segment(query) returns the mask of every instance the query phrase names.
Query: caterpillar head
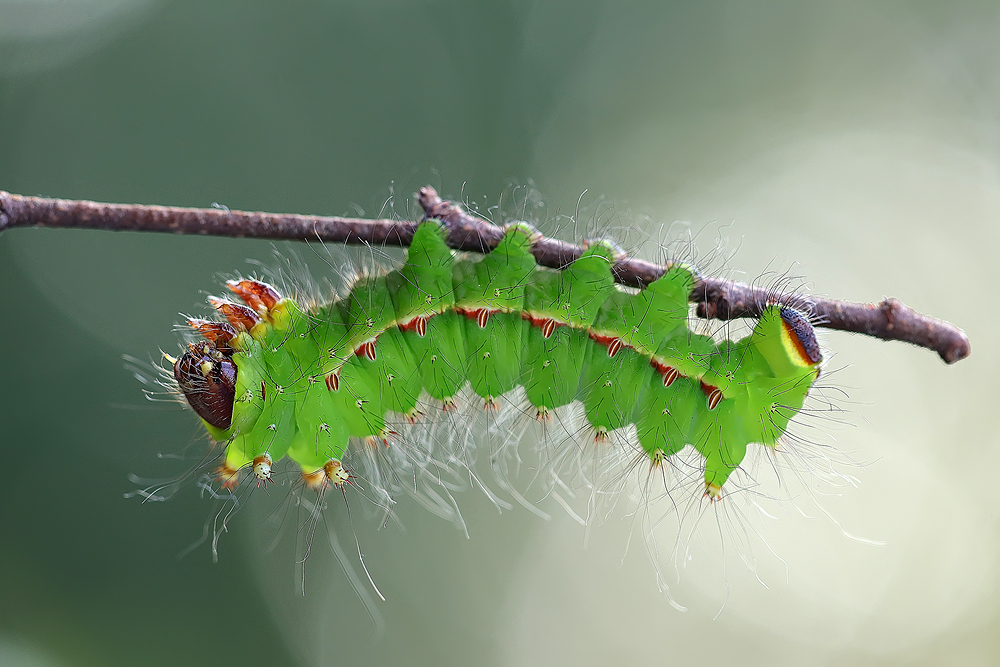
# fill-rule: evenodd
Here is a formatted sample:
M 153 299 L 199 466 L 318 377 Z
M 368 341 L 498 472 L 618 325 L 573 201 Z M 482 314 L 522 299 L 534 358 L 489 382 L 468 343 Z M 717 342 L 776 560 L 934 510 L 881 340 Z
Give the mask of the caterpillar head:
M 226 323 L 193 318 L 187 321 L 207 341 L 189 345 L 189 349 L 174 363 L 174 377 L 190 405 L 210 428 L 211 434 L 220 440 L 226 436 L 222 433 L 232 426 L 238 371 L 232 355 L 248 345 L 251 338 L 262 339 L 276 327 L 286 330 L 290 321 L 289 303 L 271 285 L 255 280 L 228 281 L 227 285 L 246 305 L 239 304 L 216 297 L 209 297 L 209 303 L 227 319 Z
M 188 350 L 174 362 L 174 376 L 180 388 L 191 407 L 207 424 L 222 430 L 228 429 L 232 423 L 232 419 L 238 370 L 233 360 L 231 351 L 220 349 L 207 342 L 190 345 Z

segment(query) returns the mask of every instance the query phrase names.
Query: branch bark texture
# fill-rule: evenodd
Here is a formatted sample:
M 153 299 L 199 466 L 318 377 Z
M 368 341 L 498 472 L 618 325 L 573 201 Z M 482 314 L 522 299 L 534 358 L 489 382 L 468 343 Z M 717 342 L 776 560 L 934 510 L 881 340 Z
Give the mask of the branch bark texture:
M 303 215 L 102 203 L 21 196 L 0 191 L 0 231 L 21 226 L 98 229 L 114 231 L 147 231 L 282 240 L 321 241 L 333 243 L 408 246 L 418 223 L 408 221 Z M 901 340 L 935 351 L 949 364 L 969 356 L 971 349 L 966 333 L 952 324 L 918 313 L 893 297 L 876 304 L 857 303 L 778 292 L 742 283 L 699 275 L 691 296 L 700 317 L 723 320 L 758 316 L 767 303 L 781 302 L 809 312 L 816 326 L 858 333 L 886 340 Z M 448 246 L 458 250 L 487 254 L 503 237 L 503 229 L 465 211 L 459 204 L 442 199 L 429 185 L 418 192 L 418 200 L 427 218 L 439 218 L 448 227 Z M 531 250 L 540 265 L 562 270 L 582 254 L 584 248 L 561 240 L 541 237 Z M 667 267 L 627 256 L 612 268 L 617 283 L 640 288 L 662 276 Z

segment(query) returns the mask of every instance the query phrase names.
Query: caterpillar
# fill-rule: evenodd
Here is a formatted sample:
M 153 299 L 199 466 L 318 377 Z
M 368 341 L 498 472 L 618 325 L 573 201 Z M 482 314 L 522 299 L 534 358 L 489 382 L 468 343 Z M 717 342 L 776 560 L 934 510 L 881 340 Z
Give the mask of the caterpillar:
M 418 225 L 399 269 L 358 278 L 341 298 L 325 303 L 301 303 L 261 280 L 241 279 L 226 283 L 237 300 L 213 297 L 209 299 L 221 320 L 191 319 L 188 323 L 203 337 L 172 362 L 174 380 L 212 438 L 225 445 L 224 456 L 214 475 L 223 487 L 233 488 L 246 478 L 260 486 L 272 483 L 276 462 L 286 457 L 296 465 L 305 486 L 318 490 L 352 484 L 353 474 L 343 460 L 353 440 L 369 447 L 392 447 L 395 434 L 389 417 L 395 413 L 411 424 L 433 418 L 423 412 L 425 394 L 443 414 L 454 411 L 465 387 L 469 387 L 487 412 L 497 412 L 502 398 L 519 388 L 543 425 L 562 407 L 579 402 L 598 447 L 617 429 L 634 428 L 638 446 L 653 468 L 663 466 L 688 445 L 699 453 L 706 497 L 715 503 L 752 444 L 774 449 L 820 374 L 822 354 L 807 314 L 783 303 L 765 304 L 751 332 L 741 340 L 718 340 L 691 329 L 688 298 L 695 280 L 694 269 L 683 263 L 672 263 L 660 278 L 637 290 L 615 284 L 611 269 L 623 253 L 612 241 L 589 241 L 580 257 L 560 270 L 539 267 L 530 251 L 538 233 L 526 222 L 508 224 L 498 245 L 481 259 L 458 255 L 447 246 L 444 225 L 433 217 Z

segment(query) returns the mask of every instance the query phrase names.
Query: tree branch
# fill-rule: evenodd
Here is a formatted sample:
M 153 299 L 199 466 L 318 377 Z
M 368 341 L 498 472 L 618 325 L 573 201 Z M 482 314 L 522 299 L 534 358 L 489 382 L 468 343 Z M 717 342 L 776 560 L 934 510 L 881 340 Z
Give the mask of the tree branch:
M 101 203 L 20 196 L 0 191 L 0 232 L 10 228 L 31 226 L 98 229 L 114 231 L 148 231 L 252 238 L 334 242 L 339 243 L 408 246 L 418 223 L 407 221 L 231 211 L 224 209 L 200 209 Z M 766 303 L 784 302 L 810 312 L 817 326 L 858 333 L 886 340 L 901 340 L 935 351 L 949 364 L 969 356 L 970 342 L 962 330 L 948 323 L 918 313 L 892 297 L 877 304 L 862 304 L 777 292 L 746 284 L 698 275 L 691 297 L 700 317 L 723 320 L 758 316 Z M 457 250 L 485 253 L 496 246 L 503 234 L 503 229 L 464 211 L 460 205 L 441 199 L 432 187 L 422 187 L 417 198 L 427 218 L 440 218 L 448 229 L 448 245 Z M 612 270 L 617 283 L 640 288 L 662 276 L 667 267 L 627 256 L 616 263 Z M 582 247 L 562 241 L 543 237 L 531 249 L 540 265 L 558 269 L 564 268 L 583 253 Z

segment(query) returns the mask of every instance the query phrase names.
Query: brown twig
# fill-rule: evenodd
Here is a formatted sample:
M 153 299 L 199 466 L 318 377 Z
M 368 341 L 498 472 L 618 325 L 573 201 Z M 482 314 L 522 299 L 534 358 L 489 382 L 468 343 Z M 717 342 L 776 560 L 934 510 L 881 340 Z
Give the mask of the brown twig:
M 65 200 L 22 196 L 0 191 L 0 232 L 7 228 L 26 226 L 97 229 L 112 231 L 144 231 L 269 239 L 309 240 L 318 238 L 325 241 L 351 244 L 366 243 L 404 246 L 410 243 L 416 223 L 392 220 L 371 220 L 339 217 L 233 211 L 223 208 L 205 209 L 101 203 L 82 200 Z
M 418 223 L 385 219 L 371 220 L 330 216 L 318 216 L 100 203 L 19 196 L 0 191 L 0 232 L 9 228 L 33 226 L 98 229 L 117 231 L 147 231 L 286 240 L 319 240 L 339 243 L 408 246 Z M 699 276 L 691 297 L 701 317 L 724 320 L 757 316 L 765 303 L 789 303 L 808 310 L 818 326 L 859 333 L 885 340 L 905 341 L 937 352 L 946 363 L 953 363 L 970 355 L 970 343 L 964 332 L 952 324 L 917 313 L 893 297 L 876 304 L 862 304 L 776 292 L 737 282 Z M 427 217 L 441 219 L 449 230 L 448 245 L 459 250 L 484 253 L 496 246 L 503 234 L 503 229 L 466 212 L 460 205 L 441 199 L 432 187 L 422 187 L 417 198 Z M 662 276 L 667 267 L 627 256 L 612 267 L 616 282 L 639 288 Z M 543 236 L 531 250 L 541 266 L 564 268 L 583 253 L 582 247 Z

